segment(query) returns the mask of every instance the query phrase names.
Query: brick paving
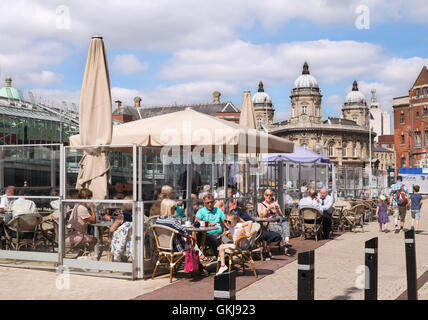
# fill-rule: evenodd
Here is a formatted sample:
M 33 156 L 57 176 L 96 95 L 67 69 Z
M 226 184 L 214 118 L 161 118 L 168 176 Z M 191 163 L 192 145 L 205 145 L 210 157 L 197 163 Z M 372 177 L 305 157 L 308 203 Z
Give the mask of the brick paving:
M 214 263 L 211 267 L 212 271 L 209 276 L 205 275 L 197 276 L 194 281 L 189 275 L 183 272 L 178 272 L 177 276 L 180 280 L 146 294 L 136 297 L 135 300 L 213 300 L 213 295 L 215 268 Z M 293 256 L 287 256 L 283 254 L 278 254 L 278 250 L 273 247 L 272 251 L 274 258 L 269 261 L 255 261 L 255 266 L 258 277 L 255 277 L 250 266 L 245 268 L 245 275 L 239 265 L 234 266 L 238 271 L 236 282 L 236 292 L 272 274 L 277 270 L 296 260 L 298 255 L 297 253 L 317 249 L 331 240 L 318 240 L 318 243 L 314 240 L 301 240 L 297 238 L 290 239 L 291 248 L 289 248 L 289 253 Z M 335 233 L 334 238 L 340 237 L 341 233 Z

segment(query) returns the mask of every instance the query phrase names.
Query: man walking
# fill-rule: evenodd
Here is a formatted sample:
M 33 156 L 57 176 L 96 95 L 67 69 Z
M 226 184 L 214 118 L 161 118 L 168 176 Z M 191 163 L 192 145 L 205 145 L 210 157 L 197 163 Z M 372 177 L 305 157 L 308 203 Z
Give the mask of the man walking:
M 409 192 L 407 187 L 402 183 L 402 176 L 397 176 L 397 182 L 391 186 L 390 191 L 390 209 L 392 209 L 393 216 L 395 225 L 395 233 L 398 233 L 403 230 L 404 225 L 405 221 L 406 211 L 406 206 L 409 200 L 408 197 Z M 400 230 L 398 227 L 398 220 L 400 220 Z

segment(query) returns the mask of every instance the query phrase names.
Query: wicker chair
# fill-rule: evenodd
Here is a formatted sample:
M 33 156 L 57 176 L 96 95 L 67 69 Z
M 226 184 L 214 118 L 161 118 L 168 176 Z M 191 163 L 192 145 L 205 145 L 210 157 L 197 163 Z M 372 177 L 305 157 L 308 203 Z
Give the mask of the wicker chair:
M 258 276 L 255 268 L 255 264 L 253 258 L 253 253 L 257 252 L 261 253 L 262 249 L 261 243 L 258 240 L 262 232 L 261 224 L 253 222 L 249 238 L 250 246 L 248 250 L 243 250 L 239 249 L 237 243 L 245 237 L 238 238 L 235 243 L 235 248 L 226 248 L 225 253 L 229 258 L 229 273 L 232 267 L 234 256 L 241 265 L 244 273 L 245 273 L 245 263 L 248 262 L 250 263 L 255 277 L 257 278 Z M 217 273 L 220 266 L 220 256 L 218 256 L 217 261 Z M 222 235 L 229 235 L 230 237 L 229 231 L 227 231 Z
M 36 243 L 37 231 L 38 227 L 42 222 L 42 216 L 38 214 L 24 214 L 13 217 L 7 224 L 4 224 L 5 237 L 6 243 L 6 249 L 12 248 L 19 251 L 21 247 L 26 246 L 26 247 L 30 246 L 34 249 L 36 247 Z M 21 238 L 21 233 L 33 233 L 32 238 Z M 15 237 L 10 236 L 7 229 L 9 229 L 15 232 Z
M 174 252 L 173 247 L 173 242 L 174 236 L 185 236 L 176 230 L 168 227 L 154 224 L 152 228 L 156 242 L 158 253 L 158 259 L 154 270 L 152 276 L 153 280 L 159 265 L 169 266 L 170 270 L 170 282 L 172 282 L 173 270 L 175 274 L 177 270 L 176 268 L 178 263 L 182 262 L 185 256 L 185 252 Z M 163 263 L 162 260 L 166 258 L 168 262 Z
M 363 225 L 365 206 L 364 204 L 357 204 L 355 205 L 349 209 L 345 209 L 344 212 L 344 217 L 346 220 L 346 227 L 348 227 L 351 231 L 357 227 L 357 226 L 361 227 L 362 231 L 364 231 Z
M 292 208 L 290 212 L 289 218 L 290 234 L 291 237 L 296 237 L 300 235 L 301 234 L 302 226 L 300 213 L 298 208 Z
M 299 210 L 302 221 L 302 230 L 301 239 L 306 239 L 308 235 L 314 235 L 316 241 L 318 240 L 318 236 L 322 231 L 322 221 L 323 217 L 321 211 L 313 207 L 301 207 Z

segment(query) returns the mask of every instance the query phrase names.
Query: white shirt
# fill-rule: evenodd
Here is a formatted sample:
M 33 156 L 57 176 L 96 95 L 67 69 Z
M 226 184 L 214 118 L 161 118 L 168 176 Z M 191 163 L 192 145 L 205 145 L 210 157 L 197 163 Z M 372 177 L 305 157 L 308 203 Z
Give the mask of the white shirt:
M 329 214 L 333 212 L 333 210 L 334 200 L 332 196 L 328 195 L 325 197 L 324 201 L 322 199 L 320 195 L 318 196 L 321 202 L 321 207 L 323 211 L 324 212 L 329 213 Z M 324 202 L 324 204 L 322 203 Z
M 0 208 L 6 208 L 6 207 L 9 203 L 10 202 L 10 198 L 7 198 L 7 195 L 5 194 L 1 197 Z
M 303 198 L 299 201 L 299 209 L 302 207 L 307 207 L 305 206 L 313 207 L 323 212 L 322 208 L 321 207 L 320 203 L 318 203 L 316 199 L 312 199 L 312 198 L 308 196 Z
M 12 213 L 12 217 L 19 216 L 17 215 L 27 214 L 31 213 L 38 214 L 38 211 L 35 203 L 32 201 L 21 197 L 16 200 L 13 201 L 10 206 L 10 210 Z
M 242 228 L 242 223 L 237 223 L 234 227 L 230 227 L 229 230 L 230 233 L 232 237 L 233 241 L 233 243 L 235 243 L 237 239 L 237 230 L 241 228 Z

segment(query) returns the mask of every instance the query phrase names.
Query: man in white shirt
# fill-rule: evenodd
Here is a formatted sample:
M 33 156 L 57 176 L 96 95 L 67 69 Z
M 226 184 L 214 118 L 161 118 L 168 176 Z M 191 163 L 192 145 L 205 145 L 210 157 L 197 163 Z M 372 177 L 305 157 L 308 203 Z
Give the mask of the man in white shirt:
M 326 188 L 322 188 L 320 191 L 319 198 L 324 218 L 323 219 L 323 235 L 325 239 L 328 239 L 329 237 L 332 220 L 332 214 L 334 209 L 333 204 L 334 206 L 334 200 L 332 196 L 328 195 L 328 192 Z
M 5 223 L 9 222 L 14 217 L 25 214 L 34 214 L 39 215 L 36 205 L 32 200 L 24 199 L 25 191 L 22 189 L 17 192 L 18 199 L 14 200 L 9 203 L 9 210 L 6 214 L 4 218 Z M 27 232 L 20 233 L 20 238 L 27 238 L 31 239 L 33 237 L 33 233 Z M 10 236 L 14 237 L 16 236 L 15 231 L 11 230 L 6 227 L 7 231 Z
M 0 207 L 0 213 L 2 213 L 6 211 L 6 208 L 9 203 L 14 199 L 10 198 L 7 198 L 7 196 L 14 196 L 15 186 L 11 185 L 6 188 L 5 196 L 4 194 L 1 198 Z

